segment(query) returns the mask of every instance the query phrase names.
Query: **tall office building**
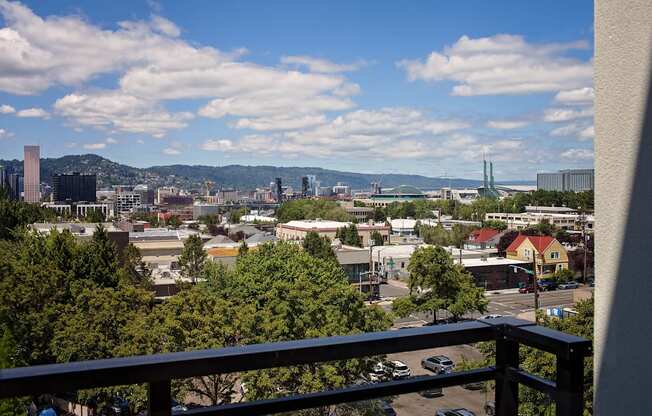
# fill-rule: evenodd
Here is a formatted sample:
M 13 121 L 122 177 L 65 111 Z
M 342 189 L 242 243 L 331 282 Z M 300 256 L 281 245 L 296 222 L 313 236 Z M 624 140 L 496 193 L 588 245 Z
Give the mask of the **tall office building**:
M 537 173 L 537 189 L 541 190 L 562 191 L 571 191 L 578 192 L 592 190 L 594 189 L 594 169 L 568 169 L 553 173 Z
M 5 166 L 0 166 L 0 188 L 7 190 L 8 186 L 8 179 L 7 174 L 8 176 L 7 170 L 3 167 Z
M 309 179 L 307 176 L 303 176 L 301 180 L 302 186 L 302 195 L 303 197 L 307 197 L 309 194 L 309 188 L 310 190 L 309 183 Z
M 36 145 L 26 145 L 24 148 L 24 201 L 30 203 L 40 203 L 40 147 Z
M 276 197 L 278 202 L 281 202 L 283 197 L 282 184 L 282 178 L 278 177 L 277 177 L 275 181 L 276 183 Z
M 78 172 L 74 172 L 71 174 L 58 174 L 53 176 L 53 197 L 55 202 L 96 202 L 96 175 L 92 174 L 85 174 L 83 175 Z
M 11 200 L 20 200 L 20 192 L 21 179 L 22 179 L 20 175 L 16 173 L 7 174 L 7 191 L 8 195 Z

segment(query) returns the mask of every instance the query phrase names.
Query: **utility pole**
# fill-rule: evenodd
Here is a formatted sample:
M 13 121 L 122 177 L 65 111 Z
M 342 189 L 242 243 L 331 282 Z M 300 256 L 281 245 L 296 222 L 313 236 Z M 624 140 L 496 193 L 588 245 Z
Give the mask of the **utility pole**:
M 533 281 L 534 299 L 535 321 L 538 325 L 539 298 L 539 294 L 537 266 L 536 257 L 537 252 L 535 248 L 533 251 L 533 277 L 534 283 Z

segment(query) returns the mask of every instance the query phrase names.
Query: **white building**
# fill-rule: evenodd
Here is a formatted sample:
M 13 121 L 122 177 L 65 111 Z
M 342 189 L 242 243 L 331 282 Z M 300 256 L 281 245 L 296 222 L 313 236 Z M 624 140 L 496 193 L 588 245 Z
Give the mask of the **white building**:
M 91 203 L 87 204 L 76 204 L 76 213 L 77 217 L 85 217 L 90 211 L 94 210 L 99 211 L 103 214 L 104 218 L 111 218 L 115 216 L 115 209 L 114 204 L 110 203 Z
M 519 230 L 534 226 L 546 222 L 558 228 L 566 230 L 576 230 L 580 217 L 576 214 L 563 214 L 534 212 L 527 212 L 523 213 L 485 213 L 485 220 L 498 220 L 506 223 L 509 230 Z
M 116 202 L 115 211 L 119 214 L 124 214 L 131 213 L 136 211 L 142 206 L 141 193 L 137 192 L 130 191 L 126 192 L 118 192 L 116 195 Z

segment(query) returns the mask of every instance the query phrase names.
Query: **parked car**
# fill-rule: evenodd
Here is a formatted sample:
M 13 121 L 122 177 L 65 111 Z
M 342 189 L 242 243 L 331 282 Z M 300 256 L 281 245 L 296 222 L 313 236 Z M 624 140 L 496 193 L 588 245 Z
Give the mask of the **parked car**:
M 409 377 L 411 374 L 409 367 L 401 361 L 395 360 L 393 361 L 389 361 L 384 364 L 384 368 L 386 373 L 391 376 L 392 379 L 400 379 Z
M 484 382 L 474 382 L 470 383 L 467 383 L 462 385 L 463 388 L 469 390 L 480 390 L 484 388 Z
M 417 393 L 423 397 L 428 398 L 440 397 L 443 396 L 443 389 L 441 388 L 433 388 L 421 391 Z
M 425 358 L 421 360 L 421 364 L 422 368 L 430 370 L 438 374 L 449 373 L 453 371 L 454 367 L 453 361 L 449 358 L 440 354 L 439 356 L 433 356 Z
M 499 314 L 490 314 L 482 317 L 481 319 L 493 319 L 502 318 L 503 316 Z
M 102 408 L 99 413 L 100 416 L 121 416 L 130 415 L 129 401 L 119 397 L 114 397 L 111 402 Z
M 575 281 L 568 281 L 570 282 L 563 283 L 558 286 L 559 289 L 576 289 L 580 287 L 579 283 Z
M 441 409 L 436 411 L 435 416 L 475 416 L 475 413 L 465 408 L 459 408 L 457 409 Z
M 183 404 L 177 402 L 176 400 L 172 399 L 171 404 L 171 410 L 173 414 L 182 413 L 188 411 L 188 407 Z
M 539 281 L 539 287 L 540 287 L 542 291 L 552 291 L 557 289 L 557 284 L 556 282 L 552 280 L 543 279 Z
M 381 400 L 380 405 L 380 411 L 381 409 L 383 415 L 388 416 L 396 416 L 396 412 L 390 403 L 383 400 Z
M 532 285 L 526 285 L 528 286 L 523 286 L 519 288 L 518 292 L 523 294 L 528 293 L 534 293 L 534 286 Z
M 368 378 L 370 382 L 375 383 L 386 381 L 388 381 L 390 377 L 389 377 L 387 372 L 383 363 L 380 362 L 375 365 L 370 373 L 369 372 Z

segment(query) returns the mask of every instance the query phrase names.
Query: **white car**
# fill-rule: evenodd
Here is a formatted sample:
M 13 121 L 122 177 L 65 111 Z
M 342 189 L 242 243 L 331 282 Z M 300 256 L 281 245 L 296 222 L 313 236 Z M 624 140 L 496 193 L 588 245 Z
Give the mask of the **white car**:
M 493 319 L 502 318 L 503 316 L 499 314 L 490 314 L 482 317 L 481 319 Z
M 384 368 L 387 374 L 390 375 L 392 379 L 400 379 L 409 377 L 411 374 L 409 367 L 401 361 L 395 360 L 393 361 L 389 361 L 384 364 Z

